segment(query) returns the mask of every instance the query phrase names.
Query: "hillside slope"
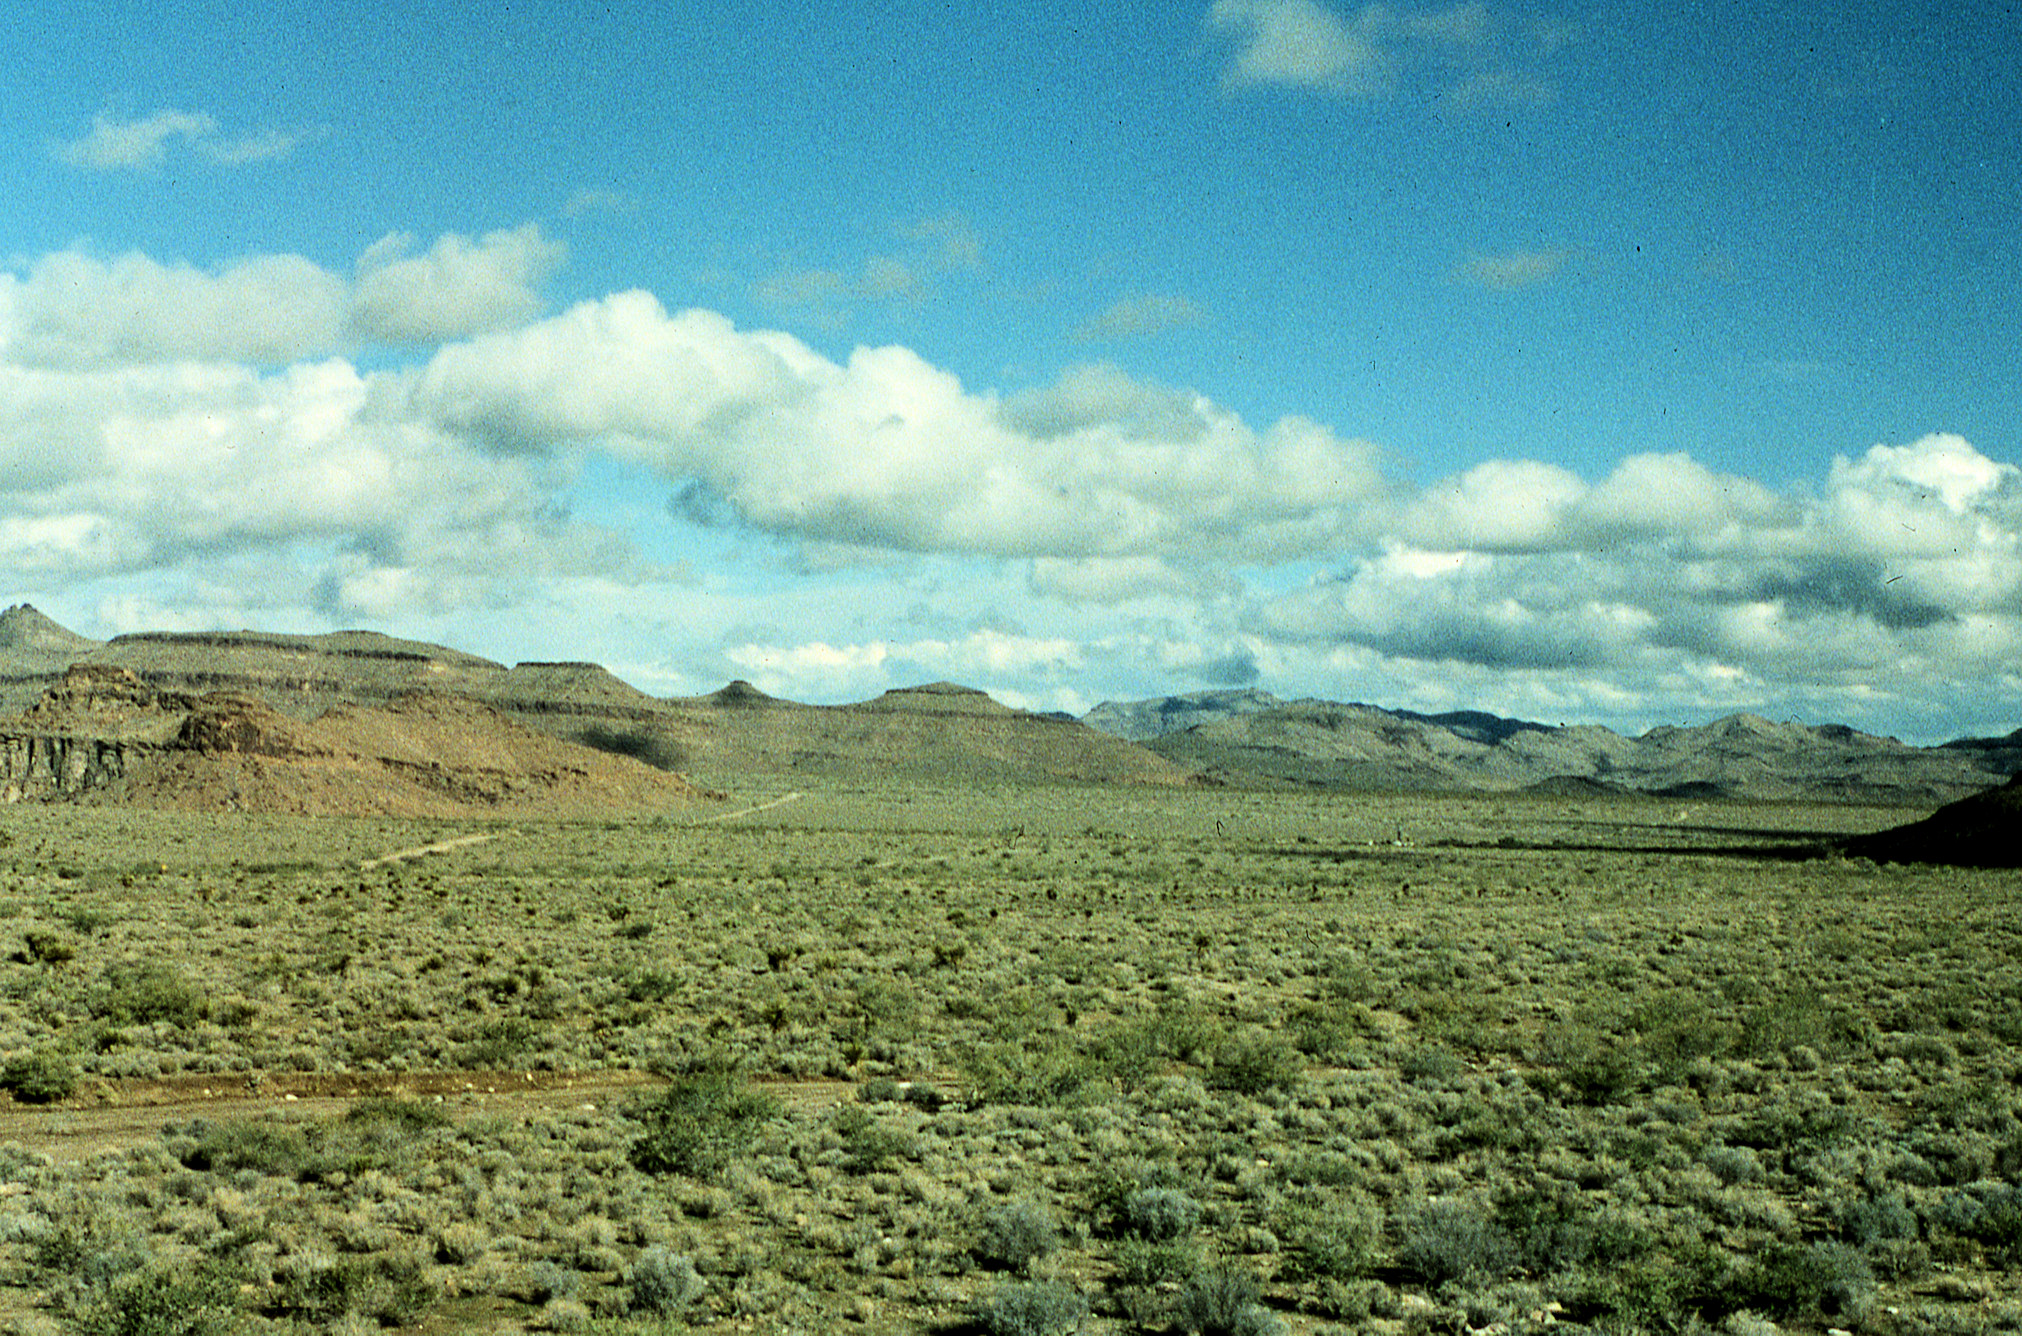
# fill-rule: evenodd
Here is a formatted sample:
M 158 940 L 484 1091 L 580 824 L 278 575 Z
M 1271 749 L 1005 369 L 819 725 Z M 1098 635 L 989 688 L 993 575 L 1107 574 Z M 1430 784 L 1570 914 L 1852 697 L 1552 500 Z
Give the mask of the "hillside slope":
M 706 795 L 677 775 L 532 731 L 474 700 L 417 691 L 382 706 L 342 703 L 313 721 L 289 716 L 249 693 L 220 691 L 194 695 L 154 690 L 129 669 L 82 663 L 25 713 L 0 722 L 0 793 L 8 801 L 60 799 L 199 811 L 246 811 L 322 815 L 380 815 L 440 819 L 475 815 L 574 816 L 684 809 Z

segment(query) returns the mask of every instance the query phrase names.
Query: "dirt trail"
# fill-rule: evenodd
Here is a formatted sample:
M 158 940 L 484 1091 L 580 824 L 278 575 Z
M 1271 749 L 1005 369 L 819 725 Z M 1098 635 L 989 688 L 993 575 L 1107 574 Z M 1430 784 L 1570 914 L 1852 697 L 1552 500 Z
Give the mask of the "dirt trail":
M 487 832 L 467 835 L 427 845 L 400 850 L 362 861 L 360 865 L 361 870 L 368 870 L 381 865 L 448 851 L 497 838 L 497 832 Z
M 516 1117 L 606 1107 L 664 1079 L 643 1071 L 551 1072 L 452 1071 L 384 1074 L 273 1073 L 255 1082 L 234 1074 L 172 1077 L 153 1081 L 88 1081 L 68 1100 L 43 1107 L 0 1101 L 0 1145 L 11 1143 L 65 1162 L 123 1149 L 154 1138 L 165 1125 L 200 1117 L 216 1121 L 337 1116 L 359 1098 L 376 1095 L 440 1101 L 456 1118 L 480 1111 Z M 759 1085 L 791 1107 L 818 1107 L 848 1100 L 854 1087 L 849 1081 L 761 1081 Z
M 701 819 L 692 824 L 703 824 L 724 821 L 772 809 L 805 797 L 805 792 L 795 791 L 767 802 L 735 811 L 717 814 Z

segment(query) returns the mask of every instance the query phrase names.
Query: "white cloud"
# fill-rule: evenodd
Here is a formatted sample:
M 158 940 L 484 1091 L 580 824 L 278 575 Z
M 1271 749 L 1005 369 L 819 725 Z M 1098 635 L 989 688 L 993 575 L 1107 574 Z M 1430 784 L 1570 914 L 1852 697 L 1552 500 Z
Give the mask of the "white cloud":
M 1206 317 L 1198 304 L 1183 296 L 1168 294 L 1156 294 L 1120 299 L 1074 331 L 1076 337 L 1084 341 L 1110 341 L 1202 325 Z
M 1340 97 L 1371 99 L 1390 94 L 1408 81 L 1423 84 L 1462 109 L 1541 107 L 1557 100 L 1555 82 L 1526 65 L 1555 52 L 1563 43 L 1563 32 L 1501 23 L 1483 3 L 1463 3 L 1439 10 L 1411 11 L 1371 2 L 1346 17 L 1316 0 L 1215 0 L 1206 19 L 1211 29 L 1236 40 L 1236 50 L 1223 82 L 1229 88 L 1276 86 Z
M 983 239 L 964 215 L 953 212 L 899 227 L 895 233 L 902 244 L 895 252 L 870 254 L 844 267 L 787 264 L 759 277 L 749 286 L 752 300 L 771 311 L 826 330 L 840 329 L 853 318 L 859 304 L 917 304 L 936 298 L 946 277 L 981 269 Z
M 1044 557 L 1033 560 L 1028 584 L 1036 594 L 1073 603 L 1113 605 L 1151 601 L 1179 603 L 1234 597 L 1241 591 L 1240 582 L 1224 570 L 1181 568 L 1156 556 L 1141 555 L 1124 557 L 1067 559 Z
M 1392 61 L 1379 45 L 1377 33 L 1383 12 L 1373 5 L 1366 8 L 1352 25 L 1313 0 L 1216 0 L 1209 11 L 1209 24 L 1222 32 L 1240 34 L 1240 46 L 1225 79 L 1232 86 L 1283 85 L 1348 96 L 1366 96 L 1388 91 Z
M 279 363 L 332 351 L 342 340 L 348 295 L 343 281 L 300 256 L 257 256 L 208 272 L 186 264 L 167 265 L 135 252 L 105 261 L 73 250 L 44 255 L 22 279 L 0 274 L 0 289 L 8 294 L 0 310 L 0 355 L 22 366 L 77 367 L 185 359 Z
M 800 537 L 910 551 L 951 551 L 1004 557 L 1314 551 L 1351 535 L 1382 485 L 1373 448 L 1291 417 L 1260 433 L 1205 399 L 1133 384 L 1113 371 L 1071 374 L 1053 394 L 1006 403 L 966 392 L 957 380 L 903 348 L 857 349 L 845 364 L 831 363 L 786 334 L 740 332 L 720 316 L 696 310 L 669 316 L 649 294 L 631 293 L 581 305 L 553 320 L 444 349 L 416 380 L 414 405 L 438 424 L 517 451 L 596 439 L 693 487 L 698 514 L 718 505 L 755 528 Z
M 359 260 L 352 314 L 355 329 L 368 341 L 392 343 L 431 343 L 509 327 L 538 315 L 544 307 L 538 287 L 563 263 L 565 247 L 544 237 L 537 224 L 529 223 L 518 228 L 491 232 L 474 242 L 457 234 L 445 234 L 426 253 L 414 254 L 415 239 L 406 234 L 391 234 L 368 248 Z
M 624 292 L 540 319 L 520 300 L 544 261 L 540 234 L 527 229 L 432 248 L 387 245 L 359 266 L 368 274 L 415 262 L 410 331 L 510 319 L 510 326 L 446 342 L 418 365 L 369 372 L 333 349 L 356 337 L 353 285 L 297 257 L 252 257 L 214 270 L 62 252 L 0 277 L 0 573 L 11 588 L 67 591 L 73 606 L 201 608 L 260 625 L 262 607 L 332 623 L 485 628 L 595 585 L 614 660 L 693 663 L 771 680 L 795 697 L 833 699 L 936 676 L 967 680 L 1031 701 L 1233 680 L 1424 707 L 1437 697 L 1556 716 L 1801 703 L 1809 711 L 1937 714 L 1951 700 L 2022 702 L 2022 471 L 1946 434 L 1848 453 L 1808 485 L 1773 488 L 1676 453 L 1632 453 L 1594 479 L 1539 460 L 1491 459 L 1419 490 L 1386 475 L 1382 451 L 1298 416 L 1255 426 L 1207 397 L 1097 363 L 1008 397 L 974 390 L 906 347 L 861 348 L 836 361 L 792 337 Z M 604 510 L 669 526 L 642 541 L 694 559 L 701 575 L 680 583 L 586 513 L 583 476 L 616 471 L 646 497 Z M 659 622 L 621 614 L 633 589 Z
M 166 109 L 138 119 L 124 120 L 102 113 L 94 115 L 90 129 L 80 137 L 53 145 L 56 157 L 74 166 L 103 171 L 140 169 L 157 166 L 166 159 L 169 143 L 181 140 L 209 161 L 229 167 L 288 157 L 305 138 L 298 133 L 273 129 L 222 137 L 219 121 L 208 113 Z
M 981 235 L 967 216 L 959 212 L 951 212 L 925 219 L 902 229 L 902 236 L 925 247 L 925 257 L 931 265 L 945 271 L 977 270 L 981 267 L 984 241 Z
M 1750 480 L 1714 473 L 1681 454 L 1630 456 L 1597 485 L 1545 464 L 1498 460 L 1431 488 L 1401 513 L 1400 530 L 1421 546 L 1390 548 L 1346 561 L 1310 587 L 1269 599 L 1259 621 L 1272 637 L 1296 644 L 1355 646 L 1394 659 L 1554 674 L 1589 699 L 1607 682 L 1656 693 L 1689 678 L 1704 692 L 1723 679 L 1760 697 L 1800 690 L 1870 707 L 1882 696 L 1920 697 L 1933 683 L 1997 671 L 2022 650 L 2022 471 L 1986 458 L 1956 436 L 1934 436 L 1835 462 L 1822 494 L 1779 495 Z
M 134 251 L 107 260 L 75 249 L 45 254 L 19 276 L 0 272 L 0 359 L 18 366 L 77 369 L 186 360 L 280 364 L 342 352 L 360 342 L 438 342 L 526 321 L 543 309 L 537 287 L 563 259 L 563 249 L 529 224 L 477 240 L 447 234 L 422 255 L 406 235 L 389 236 L 365 250 L 353 283 L 297 255 L 258 255 L 207 270 L 186 263 L 166 264 Z

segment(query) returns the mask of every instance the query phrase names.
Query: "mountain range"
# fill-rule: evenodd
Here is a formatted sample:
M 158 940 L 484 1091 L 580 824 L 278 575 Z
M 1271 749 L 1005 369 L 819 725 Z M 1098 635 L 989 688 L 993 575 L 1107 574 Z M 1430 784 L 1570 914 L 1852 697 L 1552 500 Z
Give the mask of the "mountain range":
M 867 702 L 824 707 L 777 700 L 740 681 L 701 697 L 654 698 L 590 662 L 522 662 L 511 667 L 446 647 L 356 630 L 307 635 L 255 631 L 135 633 L 100 642 L 71 632 L 26 604 L 0 612 L 0 779 L 21 793 L 133 790 L 132 772 L 180 748 L 189 762 L 191 738 L 232 736 L 232 728 L 189 723 L 204 712 L 232 717 L 247 738 L 285 739 L 298 763 L 307 750 L 361 758 L 347 774 L 418 773 L 431 746 L 451 751 L 437 762 L 482 807 L 484 792 L 549 792 L 516 776 L 533 737 L 572 751 L 543 753 L 535 767 L 588 770 L 622 761 L 642 772 L 681 773 L 713 785 L 756 774 L 839 779 L 987 783 L 1039 780 L 1099 784 L 1248 786 L 1833 801 L 1933 806 L 1985 791 L 2022 766 L 2022 734 L 1923 748 L 1837 726 L 1772 721 L 1743 713 L 1695 727 L 1661 727 L 1631 738 L 1594 725 L 1549 725 L 1470 710 L 1431 715 L 1355 703 L 1281 699 L 1255 688 L 1101 704 L 1080 720 L 1013 709 L 972 688 L 944 682 L 894 690 Z M 599 771 L 610 793 L 631 784 Z M 416 697 L 462 702 L 423 707 Z M 644 786 L 642 801 L 668 796 Z

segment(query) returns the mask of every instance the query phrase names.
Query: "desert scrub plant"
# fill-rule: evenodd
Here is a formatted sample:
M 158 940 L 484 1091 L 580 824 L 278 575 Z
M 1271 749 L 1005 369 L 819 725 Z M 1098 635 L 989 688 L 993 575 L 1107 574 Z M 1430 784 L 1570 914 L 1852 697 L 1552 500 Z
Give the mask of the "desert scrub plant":
M 1518 1261 L 1516 1246 L 1504 1228 L 1470 1201 L 1448 1199 L 1427 1203 L 1403 1223 L 1398 1263 L 1433 1288 L 1454 1280 L 1494 1281 L 1506 1275 Z
M 1118 1210 L 1118 1226 L 1129 1234 L 1153 1243 L 1166 1243 L 1191 1233 L 1200 1221 L 1202 1210 L 1200 1203 L 1186 1192 L 1173 1188 L 1153 1186 L 1138 1189 L 1125 1196 Z
M 1024 1270 L 1059 1246 L 1059 1230 L 1051 1213 L 1037 1202 L 1022 1198 L 992 1205 L 982 1214 L 975 1257 L 986 1268 Z
M 0 1087 L 21 1103 L 44 1104 L 61 1100 L 74 1092 L 78 1071 L 68 1057 L 49 1049 L 39 1049 L 10 1058 L 0 1069 Z
M 1205 1079 L 1210 1088 L 1254 1096 L 1273 1090 L 1288 1089 L 1297 1084 L 1303 1074 L 1301 1054 L 1283 1035 L 1257 1027 L 1249 1027 L 1235 1034 L 1226 1036 L 1213 1046 Z
M 1081 1329 L 1089 1314 L 1088 1304 L 1079 1292 L 1060 1281 L 1007 1284 L 992 1292 L 976 1307 L 976 1324 L 986 1336 L 1065 1336 Z
M 1068 1103 L 1079 1097 L 1094 1073 L 1092 1066 L 1079 1058 L 1063 1040 L 1052 1038 L 1034 1043 L 1006 1042 L 969 1045 L 960 1054 L 958 1060 L 968 1101 L 972 1106 L 991 1105 L 1047 1106 Z
M 892 1169 L 903 1161 L 917 1158 L 919 1151 L 918 1139 L 906 1130 L 885 1125 L 868 1110 L 859 1105 L 844 1105 L 836 1112 L 834 1130 L 841 1140 L 842 1167 L 852 1174 L 865 1174 Z
M 204 1019 L 208 1009 L 206 993 L 174 967 L 158 960 L 120 961 L 106 967 L 91 998 L 92 1013 L 111 1026 L 167 1022 L 184 1028 Z
M 335 1256 L 316 1252 L 298 1253 L 282 1258 L 276 1267 L 277 1305 L 281 1311 L 306 1320 L 326 1322 L 353 1312 L 388 1326 L 408 1325 L 425 1310 L 436 1294 L 422 1259 L 409 1253 L 386 1251 Z
M 1381 1259 L 1383 1220 L 1380 1208 L 1358 1193 L 1330 1199 L 1307 1197 L 1281 1202 L 1272 1215 L 1272 1230 L 1281 1243 L 1283 1275 L 1292 1280 L 1350 1280 L 1370 1275 Z
M 1780 1316 L 1793 1316 L 1817 1312 L 1863 1318 L 1875 1288 L 1871 1267 L 1857 1248 L 1835 1241 L 1804 1244 L 1780 1240 L 1771 1244 L 1736 1273 L 1728 1292 L 1737 1306 Z
M 155 1261 L 111 1279 L 76 1316 L 74 1329 L 83 1336 L 222 1336 L 238 1327 L 238 1279 L 211 1258 L 188 1264 Z
M 781 1107 L 774 1098 L 751 1088 L 740 1072 L 726 1062 L 711 1060 L 673 1078 L 660 1094 L 634 1102 L 627 1112 L 643 1128 L 631 1145 L 630 1157 L 634 1166 L 649 1174 L 677 1173 L 697 1178 L 713 1178 L 752 1147 L 763 1123 L 778 1115 Z
M 1260 1284 L 1254 1273 L 1240 1266 L 1216 1265 L 1197 1273 L 1182 1290 L 1175 1305 L 1175 1325 L 1184 1332 L 1207 1336 L 1278 1336 L 1286 1331 L 1285 1323 L 1262 1305 Z
M 624 1273 L 632 1312 L 667 1318 L 678 1318 L 685 1314 L 706 1290 L 706 1285 L 687 1256 L 656 1243 L 644 1250 Z

